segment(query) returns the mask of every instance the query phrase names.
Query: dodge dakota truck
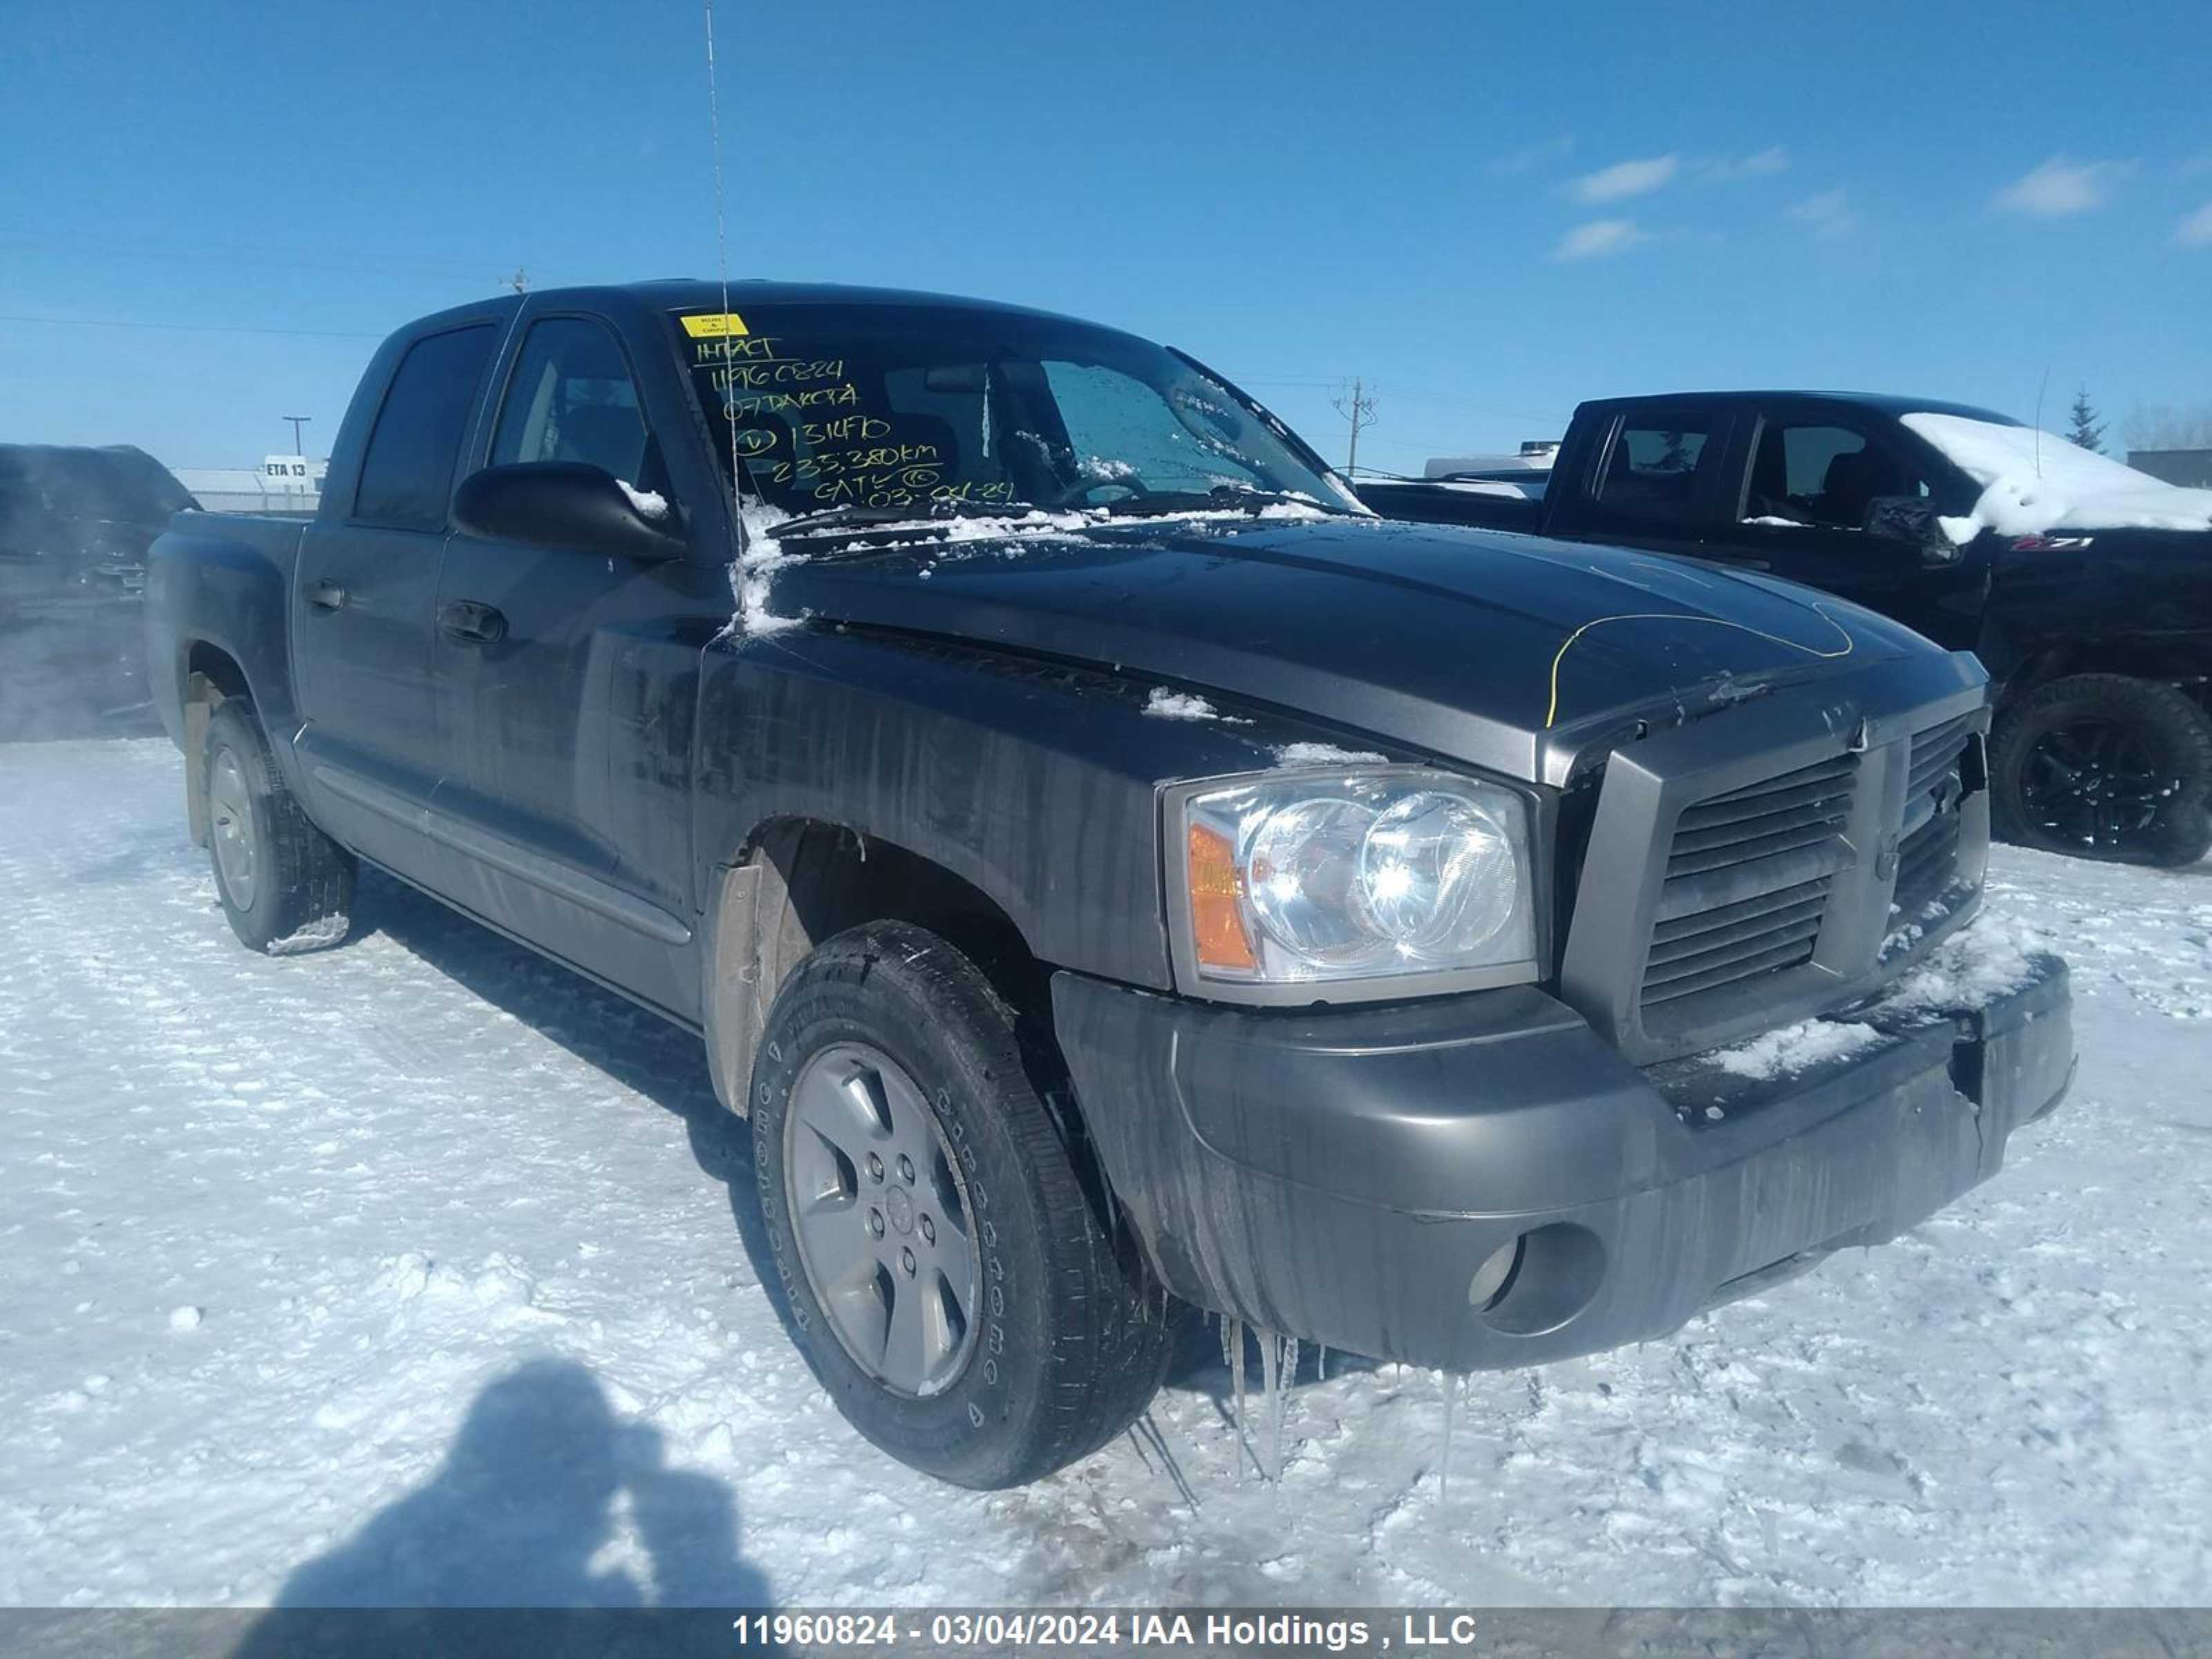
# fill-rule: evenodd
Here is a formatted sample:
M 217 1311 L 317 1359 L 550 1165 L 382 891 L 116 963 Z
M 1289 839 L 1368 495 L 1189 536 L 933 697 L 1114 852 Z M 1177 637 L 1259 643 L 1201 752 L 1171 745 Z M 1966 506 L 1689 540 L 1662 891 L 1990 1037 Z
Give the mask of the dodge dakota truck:
M 2076 855 L 2170 866 L 2194 863 L 2212 848 L 2212 491 L 2177 488 L 1991 411 L 1922 399 L 1842 393 L 1732 392 L 1602 399 L 1579 406 L 1547 479 L 1526 491 L 1455 479 L 1362 481 L 1362 498 L 1379 511 L 1412 519 L 1635 546 L 1805 582 L 1903 621 L 1942 645 L 1977 652 L 1996 681 L 1990 797 L 1996 830 L 2008 840 Z
M 1382 520 L 1281 422 L 1192 357 L 1115 331 L 1001 305 L 861 289 L 673 282 L 501 296 L 402 328 L 374 356 L 345 420 L 312 523 L 182 514 L 151 551 L 148 617 L 154 675 L 221 908 L 246 945 L 281 954 L 342 940 L 361 864 L 373 865 L 698 1034 L 720 1100 L 750 1119 L 763 1230 L 793 1340 L 859 1431 L 912 1466 L 977 1487 L 1031 1480 L 1098 1448 L 1135 1419 L 1164 1376 L 1176 1309 L 1193 1306 L 1309 1344 L 1456 1370 L 1523 1366 L 1666 1334 L 1706 1308 L 1913 1224 L 1999 1169 L 2009 1135 L 2057 1103 L 2074 1063 L 2064 967 L 1976 916 L 1988 840 L 1983 669 L 1847 602 L 1640 554 Z

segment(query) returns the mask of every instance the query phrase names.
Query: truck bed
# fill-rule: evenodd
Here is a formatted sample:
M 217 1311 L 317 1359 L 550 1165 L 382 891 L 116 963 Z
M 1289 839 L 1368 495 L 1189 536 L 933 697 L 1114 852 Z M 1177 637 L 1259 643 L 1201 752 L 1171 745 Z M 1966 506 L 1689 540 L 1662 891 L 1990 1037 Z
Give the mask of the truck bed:
M 1385 516 L 1422 522 L 1471 526 L 1538 534 L 1542 517 L 1542 474 L 1533 474 L 1531 485 L 1455 481 L 1358 480 L 1354 489 L 1364 504 Z

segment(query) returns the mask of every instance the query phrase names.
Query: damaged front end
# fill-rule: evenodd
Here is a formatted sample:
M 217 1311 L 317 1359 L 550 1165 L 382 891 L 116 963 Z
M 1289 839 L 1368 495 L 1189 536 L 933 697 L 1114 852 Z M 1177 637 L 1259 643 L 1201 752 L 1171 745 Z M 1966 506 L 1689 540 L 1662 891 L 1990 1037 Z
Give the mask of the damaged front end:
M 1457 1371 L 1522 1366 L 1667 1334 L 1703 1309 L 1801 1269 L 1840 1245 L 1883 1243 L 1996 1172 L 2012 1131 L 2051 1110 L 2069 1083 L 2074 1057 L 2064 964 L 1974 921 L 1988 844 L 1984 685 L 1955 659 L 1932 653 L 1915 665 L 1792 687 L 1726 713 L 1616 743 L 1595 769 L 1555 975 L 1540 981 L 1363 1006 L 1250 1008 L 1141 991 L 1066 972 L 1054 980 L 1054 1024 L 1109 1182 L 1165 1285 L 1198 1306 L 1302 1341 Z
M 1761 1078 L 1729 1068 L 1726 1051 L 1638 1070 L 1556 1000 L 1528 987 L 1389 1008 L 1320 1010 L 1293 1017 L 1199 1006 L 1066 974 L 1054 981 L 1055 1022 L 1080 1097 L 1115 1194 L 1168 1288 L 1201 1308 L 1334 1349 L 1454 1370 L 1501 1369 L 1567 1358 L 1668 1334 L 1697 1314 L 1844 1245 L 1883 1243 L 1997 1171 L 2010 1133 L 2054 1109 L 2070 1079 L 2074 1058 L 2065 968 L 2054 957 L 2027 956 L 2010 989 L 1953 1000 L 1894 998 L 1850 1014 L 1871 1036 L 1802 1068 Z

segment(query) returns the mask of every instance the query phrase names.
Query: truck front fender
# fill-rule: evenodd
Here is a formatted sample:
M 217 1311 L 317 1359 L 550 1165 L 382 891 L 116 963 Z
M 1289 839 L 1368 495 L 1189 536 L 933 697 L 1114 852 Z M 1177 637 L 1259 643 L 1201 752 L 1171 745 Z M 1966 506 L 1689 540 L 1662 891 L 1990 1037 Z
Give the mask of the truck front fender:
M 1275 763 L 1275 744 L 1317 734 L 1264 719 L 1164 720 L 1146 714 L 1150 686 L 1097 669 L 1036 661 L 963 645 L 854 629 L 816 629 L 716 643 L 705 654 L 694 738 L 696 880 L 706 936 L 707 1017 L 719 1071 L 742 1077 L 749 1038 L 781 976 L 813 941 L 805 927 L 793 934 L 784 883 L 790 862 L 775 855 L 775 838 L 803 825 L 837 843 L 852 870 L 889 854 L 921 883 L 957 882 L 1006 925 L 1033 962 L 1157 991 L 1172 988 L 1159 852 L 1158 789 L 1164 781 L 1261 769 Z M 714 1008 L 741 985 L 745 1018 Z

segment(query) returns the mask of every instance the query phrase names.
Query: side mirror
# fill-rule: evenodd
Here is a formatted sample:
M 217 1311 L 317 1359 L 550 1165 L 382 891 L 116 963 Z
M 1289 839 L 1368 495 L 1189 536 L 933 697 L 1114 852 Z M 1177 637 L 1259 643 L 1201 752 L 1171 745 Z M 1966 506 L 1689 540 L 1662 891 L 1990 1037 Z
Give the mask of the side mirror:
M 1917 495 L 1875 497 L 1869 502 L 1863 526 L 1867 534 L 1917 547 L 1923 564 L 1933 568 L 1958 563 L 1964 551 L 1941 526 L 1937 507 L 1932 501 Z
M 677 510 L 665 503 L 656 514 L 605 470 L 586 463 L 532 462 L 489 467 L 465 479 L 455 496 L 455 519 L 465 530 L 483 537 L 655 562 L 680 559 L 684 550 Z

